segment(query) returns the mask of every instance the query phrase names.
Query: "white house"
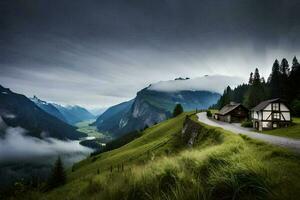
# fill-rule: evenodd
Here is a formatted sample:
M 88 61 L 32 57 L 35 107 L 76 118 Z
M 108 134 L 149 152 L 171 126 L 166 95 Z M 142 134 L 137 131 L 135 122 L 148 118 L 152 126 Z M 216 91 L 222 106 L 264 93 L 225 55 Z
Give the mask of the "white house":
M 253 127 L 254 127 L 259 130 L 270 129 L 281 127 L 285 127 L 291 124 L 291 119 L 290 110 L 286 104 L 281 99 L 277 98 L 278 99 L 273 99 L 264 101 L 259 104 L 251 110 L 251 116 L 253 123 Z

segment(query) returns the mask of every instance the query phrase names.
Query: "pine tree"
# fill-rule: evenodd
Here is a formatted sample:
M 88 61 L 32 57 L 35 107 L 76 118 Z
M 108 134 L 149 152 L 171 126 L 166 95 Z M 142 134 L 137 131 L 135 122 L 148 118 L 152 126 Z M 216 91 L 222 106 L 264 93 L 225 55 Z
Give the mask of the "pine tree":
M 282 98 L 286 100 L 288 100 L 290 95 L 289 95 L 291 91 L 288 85 L 289 85 L 288 81 L 289 83 L 288 77 L 289 79 L 289 66 L 288 61 L 284 58 L 283 57 L 280 67 L 280 72 L 281 72 L 279 88 L 280 92 L 281 93 L 280 98 Z
M 232 101 L 232 88 L 231 90 L 230 86 L 226 86 L 228 87 L 224 90 L 223 94 L 218 101 L 215 107 L 216 109 L 220 109 L 231 102 L 229 101 Z
M 289 66 L 288 62 L 286 58 L 283 58 L 280 66 L 280 71 L 282 75 L 287 76 L 289 75 Z
M 266 98 L 265 93 L 264 86 L 261 80 L 258 68 L 256 68 L 255 71 L 253 79 L 253 82 L 251 86 L 250 86 L 245 99 L 245 102 L 244 102 L 247 107 L 251 108 L 255 106 L 265 99 Z
M 62 185 L 65 184 L 66 180 L 66 176 L 65 171 L 63 165 L 63 164 L 60 157 L 59 156 L 55 163 L 51 173 L 51 175 L 48 181 L 48 189 L 52 189 L 54 188 Z
M 239 103 L 242 103 L 244 100 L 246 92 L 247 94 L 248 88 L 251 86 L 248 84 L 244 84 L 237 86 L 233 91 L 232 89 L 231 96 L 231 101 Z
M 251 72 L 250 75 L 248 83 L 251 85 L 253 82 L 253 72 Z
M 292 69 L 293 71 L 294 67 L 298 67 L 299 65 L 299 63 L 295 55 L 292 62 Z
M 273 98 L 277 98 L 281 96 L 280 88 L 279 84 L 280 85 L 281 77 L 279 61 L 276 59 L 274 63 L 272 68 L 272 72 L 269 77 L 268 82 L 270 89 L 270 97 Z
M 300 100 L 300 86 L 299 88 L 300 82 L 300 65 L 296 57 L 296 55 L 293 59 L 293 63 L 291 72 L 289 78 L 289 86 L 290 90 L 289 94 L 289 98 L 288 100 L 292 101 L 296 99 Z
M 181 104 L 176 104 L 176 105 L 173 111 L 173 117 L 176 117 L 182 113 L 183 113 L 183 106 L 182 108 Z

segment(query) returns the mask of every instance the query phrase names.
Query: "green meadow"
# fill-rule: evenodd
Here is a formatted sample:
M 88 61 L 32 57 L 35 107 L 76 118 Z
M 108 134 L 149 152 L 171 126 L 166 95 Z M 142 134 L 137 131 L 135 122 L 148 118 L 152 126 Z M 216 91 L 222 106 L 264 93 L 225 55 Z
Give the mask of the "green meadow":
M 288 128 L 283 128 L 271 130 L 262 131 L 262 133 L 267 134 L 279 136 L 286 137 L 288 137 L 296 139 L 300 139 L 300 118 L 292 118 L 293 122 L 292 126 L 286 127 Z
M 52 200 L 65 199 L 118 200 L 122 199 L 149 200 L 160 200 L 227 199 L 299 199 L 300 193 L 300 156 L 283 148 L 275 146 L 240 135 L 236 135 L 222 129 L 212 127 L 199 123 L 201 128 L 193 148 L 189 148 L 184 144 L 181 131 L 185 117 L 189 112 L 163 122 L 145 130 L 142 136 L 124 146 L 109 152 L 90 157 L 73 166 L 73 170 L 68 170 L 68 179 L 67 184 L 49 192 L 31 191 L 19 199 L 39 199 Z M 196 115 L 190 117 L 196 121 Z
M 83 121 L 76 124 L 74 125 L 76 126 L 78 131 L 81 132 L 86 133 L 88 136 L 97 138 L 101 139 L 108 138 L 110 137 L 98 131 L 96 126 L 90 126 L 91 123 L 95 121 L 96 120 L 85 120 L 87 121 Z

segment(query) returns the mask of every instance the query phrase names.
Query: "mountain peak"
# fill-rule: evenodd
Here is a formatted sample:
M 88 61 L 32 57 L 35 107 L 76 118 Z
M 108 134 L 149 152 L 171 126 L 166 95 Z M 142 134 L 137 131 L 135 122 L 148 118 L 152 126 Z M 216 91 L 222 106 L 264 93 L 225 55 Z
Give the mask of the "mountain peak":
M 0 92 L 4 94 L 11 93 L 10 89 L 8 88 L 6 88 L 1 85 L 0 86 Z
M 34 102 L 34 103 L 48 105 L 48 103 L 47 102 L 40 99 L 35 95 L 31 98 L 29 99 Z
M 206 75 L 204 76 L 192 79 L 186 78 L 176 78 L 175 80 L 163 81 L 158 82 L 150 85 L 147 89 L 152 90 L 164 92 L 168 92 L 189 91 L 209 91 L 218 93 L 222 93 L 225 87 L 229 85 L 233 87 L 236 86 L 243 81 L 241 78 L 237 77 L 230 76 L 216 75 Z

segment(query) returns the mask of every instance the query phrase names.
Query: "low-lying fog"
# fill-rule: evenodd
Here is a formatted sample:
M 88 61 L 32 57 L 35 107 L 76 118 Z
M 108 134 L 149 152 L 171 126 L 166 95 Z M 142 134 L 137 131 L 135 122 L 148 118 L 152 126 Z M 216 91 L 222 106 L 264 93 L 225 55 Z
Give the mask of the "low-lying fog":
M 1 117 L 0 118 L 0 139 L 0 178 L 1 176 L 0 186 L 21 179 L 27 179 L 34 176 L 35 177 L 46 178 L 54 162 L 59 155 L 63 161 L 65 167 L 70 167 L 72 164 L 81 160 L 88 156 L 93 150 L 79 144 L 79 141 L 63 141 L 52 138 L 47 138 L 41 139 L 25 135 L 27 131 L 19 127 L 14 128 L 6 126 Z

